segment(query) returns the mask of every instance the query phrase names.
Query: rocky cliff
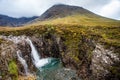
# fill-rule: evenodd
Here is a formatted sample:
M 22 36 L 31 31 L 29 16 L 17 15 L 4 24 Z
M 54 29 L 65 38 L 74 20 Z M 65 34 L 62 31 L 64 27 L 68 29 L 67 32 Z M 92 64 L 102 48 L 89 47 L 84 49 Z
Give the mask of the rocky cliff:
M 31 54 L 32 49 L 31 48 L 31 47 L 26 40 L 28 38 L 31 40 L 38 52 L 41 57 L 42 58 L 46 58 L 50 57 L 59 58 L 61 61 L 64 67 L 73 70 L 75 70 L 76 77 L 72 77 L 71 80 L 77 80 L 81 79 L 86 80 L 119 80 L 120 78 L 120 56 L 116 53 L 114 52 L 114 48 L 111 48 L 107 49 L 101 44 L 97 42 L 93 39 L 89 37 L 83 36 L 77 36 L 76 40 L 74 41 L 70 38 L 72 37 L 62 36 L 58 35 L 49 31 L 44 34 L 35 36 L 27 36 L 23 35 L 17 36 L 0 36 L 0 79 L 5 80 L 15 80 L 20 79 L 20 76 L 27 76 L 31 74 L 32 74 L 31 80 L 33 77 L 33 80 L 37 77 L 35 77 L 36 75 L 37 69 L 34 64 Z M 17 51 L 21 51 L 20 54 L 24 62 L 24 63 L 21 63 L 17 54 Z M 28 65 L 27 72 L 29 74 L 26 74 L 25 67 L 22 65 L 26 62 L 26 63 Z M 63 79 L 66 79 L 62 77 L 61 79 L 65 80 Z M 76 34 L 74 33 L 74 35 L 78 35 Z M 62 73 L 65 74 L 67 73 Z

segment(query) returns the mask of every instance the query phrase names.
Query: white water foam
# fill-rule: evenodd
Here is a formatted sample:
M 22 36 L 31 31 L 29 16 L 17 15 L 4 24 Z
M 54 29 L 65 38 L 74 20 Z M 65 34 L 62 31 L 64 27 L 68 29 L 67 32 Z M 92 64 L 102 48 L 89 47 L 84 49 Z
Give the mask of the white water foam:
M 32 51 L 31 52 L 32 58 L 33 56 L 33 61 L 36 67 L 39 68 L 45 65 L 49 62 L 49 58 L 41 59 L 40 58 L 40 57 L 37 50 L 30 39 L 28 37 L 26 40 L 30 45 Z

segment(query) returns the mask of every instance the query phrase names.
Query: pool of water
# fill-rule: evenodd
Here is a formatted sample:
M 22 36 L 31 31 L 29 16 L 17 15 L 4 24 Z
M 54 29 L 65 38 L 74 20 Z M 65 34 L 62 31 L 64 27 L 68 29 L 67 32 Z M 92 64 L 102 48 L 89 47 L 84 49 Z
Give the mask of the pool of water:
M 37 80 L 81 80 L 77 77 L 76 72 L 75 70 L 68 69 L 63 67 L 60 59 L 56 58 L 47 58 L 48 62 L 48 63 L 38 69 L 37 74 Z

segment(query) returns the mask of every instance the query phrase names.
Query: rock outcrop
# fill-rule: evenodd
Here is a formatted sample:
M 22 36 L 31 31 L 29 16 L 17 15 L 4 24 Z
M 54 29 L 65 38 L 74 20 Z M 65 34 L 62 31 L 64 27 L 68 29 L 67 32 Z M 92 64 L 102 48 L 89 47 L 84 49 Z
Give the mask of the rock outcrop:
M 35 75 L 37 70 L 34 64 L 33 63 L 31 56 L 31 49 L 29 44 L 27 43 L 26 38 L 30 38 L 38 51 L 41 58 L 45 58 L 49 57 L 60 58 L 64 66 L 65 67 L 75 70 L 78 76 L 76 76 L 81 78 L 84 80 L 107 80 L 109 77 L 109 80 L 119 80 L 120 78 L 120 60 L 117 54 L 116 52 L 116 54 L 111 50 L 105 49 L 102 45 L 98 44 L 95 43 L 94 40 L 87 38 L 83 36 L 79 40 L 79 44 L 74 48 L 73 49 L 68 46 L 66 46 L 68 45 L 64 42 L 68 40 L 65 40 L 64 38 L 54 34 L 51 34 L 47 33 L 49 34 L 38 36 L 40 37 L 30 36 L 1 36 L 0 38 L 4 40 L 3 41 L 0 45 L 0 79 L 7 80 L 14 80 L 18 78 L 20 76 L 26 76 L 25 71 L 23 66 L 18 59 L 17 52 L 19 49 L 21 52 L 21 54 L 24 59 L 25 59 L 28 66 L 28 70 L 31 74 Z
M 95 50 L 93 52 L 91 68 L 92 68 L 92 73 L 94 77 L 94 79 L 103 80 L 108 80 L 106 79 L 113 80 L 119 80 L 120 78 L 119 74 L 120 72 L 120 59 L 117 54 L 116 52 L 116 55 L 113 51 L 113 48 L 112 50 L 104 49 L 104 47 L 102 45 L 98 44 L 97 43 Z

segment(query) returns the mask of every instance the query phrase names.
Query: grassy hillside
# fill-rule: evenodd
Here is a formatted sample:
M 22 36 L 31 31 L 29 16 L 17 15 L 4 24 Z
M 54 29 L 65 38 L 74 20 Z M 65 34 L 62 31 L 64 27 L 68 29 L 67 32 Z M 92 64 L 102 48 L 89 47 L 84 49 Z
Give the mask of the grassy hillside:
M 83 38 L 90 40 L 92 40 L 96 43 L 99 43 L 104 45 L 104 47 L 110 49 L 112 46 L 114 49 L 114 51 L 120 55 L 120 26 L 113 26 L 115 27 L 107 26 L 88 26 L 72 25 L 62 25 L 58 24 L 60 25 L 38 25 L 22 27 L 14 28 L 0 28 L 0 35 L 12 35 L 17 36 L 21 35 L 32 36 L 39 37 L 37 38 L 41 37 L 41 35 L 45 36 L 50 37 L 49 34 L 53 34 L 58 37 L 60 37 L 63 41 L 64 39 L 64 43 L 67 48 L 68 53 L 70 51 L 71 51 L 70 54 L 66 55 L 68 56 L 77 64 L 81 64 L 82 62 L 83 61 L 79 59 L 79 48 L 81 42 Z M 119 66 L 117 67 L 112 67 L 112 72 L 118 75 L 120 73 L 116 71 L 119 71 Z M 89 50 L 86 50 L 90 48 L 86 43 L 88 42 L 86 42 L 82 44 L 84 44 L 84 47 L 83 45 L 80 47 L 86 51 L 90 51 Z M 6 42 L 2 39 L 0 39 L 0 44 Z M 89 54 L 87 58 L 89 60 L 91 58 L 91 54 Z M 24 77 L 20 77 L 20 79 L 23 78 L 24 80 Z M 82 54 L 80 56 L 83 57 Z M 90 53 L 92 52 L 88 52 Z M 49 41 L 49 38 L 48 39 Z
M 107 18 L 103 17 L 93 14 L 88 14 L 84 15 L 83 13 L 83 15 L 77 14 L 73 14 L 75 15 L 68 16 L 61 18 L 55 18 L 44 21 L 36 21 L 38 22 L 31 24 L 33 25 L 37 25 L 52 24 L 52 25 L 63 24 L 76 25 L 91 26 L 120 26 L 120 21 Z
M 74 25 L 89 26 L 116 26 L 120 25 L 120 21 L 119 21 L 112 19 L 104 17 L 103 17 L 92 12 L 84 8 L 77 6 L 73 6 L 61 4 L 57 4 L 59 5 L 55 5 L 50 8 L 46 11 L 39 17 L 31 22 L 27 23 L 30 25 L 32 24 L 33 25 L 43 25 L 47 24 L 50 25 L 48 24 L 53 25 L 63 24 L 70 25 Z
M 62 5 L 57 5 L 52 7 L 45 12 L 42 17 L 43 21 L 39 20 L 40 18 L 36 21 L 34 23 L 26 25 L 22 27 L 13 28 L 7 27 L 0 27 L 0 34 L 3 35 L 18 35 L 37 36 L 44 35 L 48 33 L 52 34 L 53 33 L 65 38 L 67 41 L 66 45 L 72 42 L 74 43 L 75 41 L 76 46 L 79 44 L 76 44 L 80 41 L 78 41 L 80 37 L 80 36 L 84 36 L 89 38 L 93 38 L 95 41 L 103 44 L 107 44 L 106 47 L 109 47 L 114 46 L 117 52 L 119 52 L 120 48 L 120 21 L 103 17 L 95 14 L 83 8 L 74 6 Z M 61 14 L 63 12 L 58 11 L 58 9 L 63 11 L 64 14 Z M 61 18 L 60 14 L 61 15 L 63 16 Z M 73 45 L 68 45 L 71 46 Z
M 30 26 L 15 28 L 0 28 L 0 35 L 17 35 L 15 36 L 21 35 L 34 36 L 38 36 L 43 35 L 47 33 L 51 33 L 51 34 L 53 33 L 63 37 L 67 40 L 67 44 L 69 44 L 69 42 L 72 43 L 70 42 L 75 42 L 77 46 L 77 43 L 76 43 L 78 39 L 80 36 L 84 36 L 89 38 L 93 38 L 95 41 L 106 45 L 106 47 L 115 47 L 117 52 L 119 52 L 120 48 L 120 28 L 119 24 L 118 26 L 110 27 L 112 26 L 86 26 L 74 25 L 70 25 L 66 24 L 68 25 L 42 25 Z

